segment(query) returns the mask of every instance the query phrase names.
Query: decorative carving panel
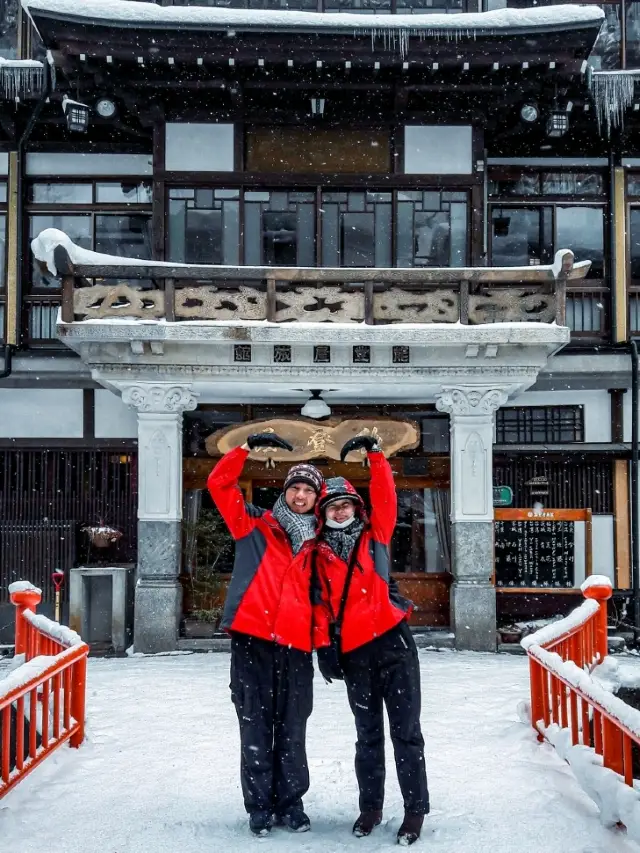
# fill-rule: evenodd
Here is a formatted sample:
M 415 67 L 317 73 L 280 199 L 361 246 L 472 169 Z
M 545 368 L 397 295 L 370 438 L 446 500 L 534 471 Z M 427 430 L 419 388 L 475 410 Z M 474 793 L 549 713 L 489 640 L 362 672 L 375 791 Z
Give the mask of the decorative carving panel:
M 539 289 L 520 287 L 511 287 L 507 288 L 488 288 L 478 294 L 469 294 L 469 324 L 480 324 L 502 322 L 533 322 L 552 323 L 556 317 L 556 301 L 555 294 L 543 292 Z
M 285 292 L 278 291 L 275 318 L 277 322 L 289 321 L 332 322 L 358 323 L 364 321 L 364 292 L 349 292 L 338 286 L 295 287 Z
M 374 294 L 374 316 L 376 320 L 388 323 L 456 323 L 459 318 L 459 294 L 451 290 L 440 289 L 423 292 L 415 292 L 393 287 L 383 292 Z
M 175 295 L 175 319 L 247 320 L 264 320 L 267 316 L 267 292 L 254 288 L 243 286 L 234 289 L 203 286 L 176 288 Z
M 114 285 L 96 285 L 86 288 L 75 289 L 73 294 L 74 316 L 82 320 L 127 317 L 132 317 L 144 319 L 154 319 L 164 316 L 165 310 L 165 295 L 163 290 L 143 290 L 127 284 L 116 284 Z

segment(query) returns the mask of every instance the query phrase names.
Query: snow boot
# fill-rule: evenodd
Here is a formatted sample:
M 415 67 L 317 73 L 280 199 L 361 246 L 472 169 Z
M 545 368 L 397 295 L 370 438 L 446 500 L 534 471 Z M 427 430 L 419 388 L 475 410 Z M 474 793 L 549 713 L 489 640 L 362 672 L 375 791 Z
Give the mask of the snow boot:
M 293 809 L 289 812 L 278 816 L 276 824 L 287 827 L 291 832 L 301 833 L 311 830 L 310 819 L 302 809 Z
M 271 812 L 262 810 L 251 813 L 249 820 L 250 830 L 253 835 L 260 837 L 264 837 L 270 833 L 272 826 L 272 817 Z
M 397 841 L 400 846 L 409 846 L 416 842 L 420 836 L 421 831 L 424 820 L 424 815 L 405 812 L 404 820 L 397 834 Z
M 352 831 L 356 837 L 365 837 L 370 835 L 375 827 L 377 827 L 382 822 L 382 810 L 374 810 L 372 811 L 364 811 L 363 810 L 354 824 Z

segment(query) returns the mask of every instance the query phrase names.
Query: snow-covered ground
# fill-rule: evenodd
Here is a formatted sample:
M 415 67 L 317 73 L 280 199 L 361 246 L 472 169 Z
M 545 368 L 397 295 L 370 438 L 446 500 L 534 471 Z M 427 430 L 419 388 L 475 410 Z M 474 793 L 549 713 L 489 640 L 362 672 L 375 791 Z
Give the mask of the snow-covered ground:
M 0 850 L 4 853 L 182 853 L 245 853 L 256 845 L 273 853 L 352 853 L 356 850 L 372 853 L 393 849 L 402 809 L 390 750 L 387 767 L 387 799 L 384 825 L 369 839 L 354 839 L 349 831 L 357 810 L 357 793 L 353 769 L 353 724 L 342 684 L 326 685 L 316 677 L 315 710 L 310 721 L 308 745 L 312 785 L 305 804 L 312 821 L 312 832 L 301 837 L 276 829 L 269 839 L 250 838 L 239 790 L 237 722 L 229 699 L 227 654 L 211 654 L 115 660 L 90 660 L 88 704 L 89 723 L 88 741 L 78 752 L 65 748 L 0 802 Z M 421 651 L 423 709 L 432 809 L 421 840 L 413 849 L 446 853 L 638 853 L 640 848 L 620 833 L 601 826 L 596 809 L 550 746 L 536 743 L 532 730 L 518 721 L 517 703 L 528 696 L 527 660 L 518 657 Z

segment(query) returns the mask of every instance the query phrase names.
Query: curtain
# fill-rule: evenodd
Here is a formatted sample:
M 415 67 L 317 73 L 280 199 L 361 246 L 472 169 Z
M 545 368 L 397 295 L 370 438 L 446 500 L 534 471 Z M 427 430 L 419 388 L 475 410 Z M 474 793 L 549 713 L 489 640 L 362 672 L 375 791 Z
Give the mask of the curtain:
M 451 537 L 450 514 L 450 499 L 449 490 L 445 489 L 432 489 L 433 502 L 436 519 L 436 528 L 441 551 L 443 557 L 444 567 L 446 571 L 451 571 Z

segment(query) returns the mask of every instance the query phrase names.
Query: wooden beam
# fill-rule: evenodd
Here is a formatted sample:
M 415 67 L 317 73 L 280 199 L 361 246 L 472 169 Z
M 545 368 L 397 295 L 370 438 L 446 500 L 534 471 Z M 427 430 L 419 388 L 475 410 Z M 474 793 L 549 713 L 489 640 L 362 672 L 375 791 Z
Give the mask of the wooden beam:
M 613 492 L 614 514 L 614 549 L 615 571 L 614 585 L 618 589 L 631 589 L 630 521 L 630 503 L 628 462 L 624 460 L 613 460 Z
M 18 258 L 18 229 L 22 227 L 23 223 L 18 222 L 18 172 L 19 164 L 17 151 L 9 151 L 7 227 L 7 241 L 6 250 L 7 266 L 6 289 L 6 317 L 5 322 L 6 334 L 5 339 L 6 343 L 14 346 L 18 345 L 19 329 L 18 278 L 22 272 L 22 258 Z
M 612 189 L 614 242 L 613 251 L 614 278 L 613 282 L 614 298 L 613 343 L 621 343 L 626 341 L 628 336 L 628 304 L 627 281 L 626 244 L 626 213 L 625 190 L 625 169 L 618 167 L 613 170 L 613 185 Z

